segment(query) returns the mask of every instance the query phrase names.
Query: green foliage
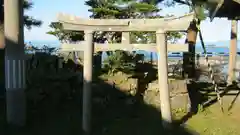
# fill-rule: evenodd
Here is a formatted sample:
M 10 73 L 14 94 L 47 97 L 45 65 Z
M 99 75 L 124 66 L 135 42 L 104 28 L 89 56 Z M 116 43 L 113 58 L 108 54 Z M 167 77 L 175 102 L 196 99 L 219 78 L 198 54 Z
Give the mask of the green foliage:
M 42 21 L 35 19 L 33 17 L 25 15 L 24 18 L 24 24 L 26 28 L 27 26 L 27 29 L 31 29 L 33 26 L 37 27 L 41 26 L 42 22 Z
M 92 12 L 91 18 L 116 18 L 120 19 L 135 18 L 160 18 L 164 17 L 159 14 L 160 10 L 157 5 L 162 1 L 154 0 L 143 0 L 139 1 L 133 0 L 111 0 L 99 1 L 93 0 L 89 0 L 84 3 L 90 7 L 89 11 Z M 109 70 L 110 74 L 116 72 L 120 70 L 128 70 L 136 67 L 133 66 L 136 58 L 136 54 L 123 51 L 118 51 L 114 52 L 107 52 L 108 56 L 107 60 L 105 61 L 106 65 L 105 65 Z M 131 43 L 152 43 L 156 42 L 156 38 L 155 33 L 151 32 L 131 32 L 130 35 Z M 109 42 L 120 42 L 121 40 L 121 36 L 122 35 L 117 32 L 116 33 L 110 32 L 105 32 L 101 33 L 95 33 L 95 40 L 98 41 L 102 41 L 103 37 L 108 37 L 103 40 L 107 40 Z M 177 32 L 169 32 L 167 38 L 172 42 L 176 41 L 176 39 L 181 38 L 182 34 Z
M 157 5 L 158 4 L 162 1 L 156 0 L 143 0 L 139 1 L 133 0 L 100 0 L 88 0 L 84 3 L 91 8 L 88 11 L 92 13 L 90 17 L 93 18 L 116 18 L 120 19 L 133 18 L 156 18 L 163 17 L 158 14 L 160 10 Z M 60 41 L 78 41 L 83 39 L 83 35 L 82 32 L 72 31 L 64 31 L 62 28 L 61 24 L 57 22 L 54 22 L 50 24 L 50 26 L 53 30 L 46 33 L 56 36 Z M 98 42 L 104 42 L 105 39 L 109 42 L 120 42 L 121 40 L 121 34 L 118 32 L 96 32 L 94 36 L 95 41 Z M 132 42 L 144 43 L 149 42 L 154 42 L 156 41 L 154 33 L 146 32 L 132 32 L 131 34 L 131 38 Z M 181 33 L 174 32 L 169 34 L 168 35 L 168 39 L 172 41 L 175 41 L 175 39 L 181 38 Z M 138 39 L 142 39 L 140 41 L 136 40 Z M 106 37 L 106 34 L 108 38 L 103 38 Z
M 108 56 L 106 60 L 104 62 L 104 68 L 108 70 L 110 74 L 113 74 L 118 72 L 122 72 L 130 74 L 134 74 L 132 73 L 137 69 L 137 65 L 140 61 L 141 64 L 144 60 L 144 55 L 138 54 L 135 53 L 137 52 L 130 52 L 118 50 L 114 52 L 112 52 L 112 54 Z
M 33 17 L 26 15 L 24 15 L 24 24 L 26 28 L 31 29 L 32 27 L 36 27 L 41 26 L 42 22 L 42 21 L 35 19 Z M 1 7 L 0 5 L 0 23 L 1 25 L 4 21 L 4 8 L 3 4 L 4 6 L 4 1 L 2 0 L 0 2 Z M 33 7 L 33 3 L 27 0 L 24 0 L 24 4 L 23 6 L 24 10 L 29 10 Z M 2 29 L 1 30 L 2 32 Z
M 205 0 L 174 0 L 175 3 L 177 3 L 189 6 L 190 10 L 195 12 L 197 18 L 201 20 L 205 20 L 207 16 L 205 13 L 205 12 L 207 9 L 208 4 L 207 4 Z
M 92 13 L 90 17 L 93 18 L 109 19 L 110 18 L 124 19 L 131 18 L 160 18 L 164 17 L 158 13 L 162 10 L 158 8 L 158 4 L 163 1 L 155 0 L 143 0 L 137 1 L 139 0 L 88 0 L 84 3 L 91 8 L 88 11 Z M 107 52 L 108 57 L 106 61 L 105 60 L 106 66 L 105 64 L 106 69 L 109 69 L 109 72 L 114 73 L 120 70 L 130 70 L 134 64 L 136 54 L 128 52 L 122 51 L 117 51 L 115 52 Z M 75 31 L 64 31 L 62 25 L 58 22 L 54 22 L 50 24 L 50 28 L 52 28 L 52 31 L 49 31 L 48 34 L 54 35 L 61 41 L 78 41 L 83 39 L 83 33 Z M 94 37 L 94 41 L 104 43 L 102 42 L 114 43 L 121 42 L 121 32 L 95 32 Z M 152 43 L 156 42 L 156 38 L 155 33 L 151 32 L 130 32 L 131 43 Z M 174 42 L 178 39 L 182 37 L 182 33 L 176 32 L 167 32 L 167 38 L 170 42 Z
M 55 36 L 61 41 L 76 41 L 83 40 L 83 32 L 75 31 L 67 31 L 63 30 L 63 28 L 61 24 L 62 23 L 57 22 L 53 22 L 48 26 L 54 30 L 48 32 L 46 33 L 54 36 Z
M 26 15 L 24 17 L 24 23 L 25 27 L 28 27 L 26 28 L 31 29 L 33 25 L 34 26 L 36 27 L 37 26 L 41 26 L 42 22 L 42 21 L 35 19 L 33 17 Z M 29 1 L 25 0 L 24 1 L 23 6 L 24 10 L 29 10 L 33 7 L 33 3 Z
M 41 26 L 42 22 L 42 21 L 35 19 L 33 17 L 25 15 L 24 18 L 24 24 L 27 29 L 31 29 L 34 25 L 34 27 L 38 27 Z
M 42 22 L 42 21 L 36 19 L 30 16 L 26 15 L 24 15 L 24 24 L 26 28 L 31 29 L 34 25 L 34 27 L 38 27 L 41 26 Z M 24 5 L 23 6 L 25 10 L 29 10 L 33 7 L 33 3 L 29 1 L 25 0 L 24 1 Z
M 76 64 L 72 62 L 72 60 L 65 56 L 66 61 L 62 61 L 64 66 L 63 68 L 59 68 L 59 60 L 64 59 L 54 54 L 57 49 L 46 46 L 40 47 L 29 46 L 24 49 L 27 53 L 28 57 L 26 64 L 28 65 L 26 66 L 28 73 L 26 78 L 27 80 L 27 88 L 26 92 L 27 96 L 28 104 L 30 108 L 34 107 L 35 108 L 40 106 L 45 100 L 49 104 L 53 103 L 54 107 L 62 101 L 72 96 L 73 90 L 77 89 L 81 83 L 78 77 L 80 75 L 75 72 Z M 82 68 L 78 68 L 77 71 L 80 70 L 82 73 Z

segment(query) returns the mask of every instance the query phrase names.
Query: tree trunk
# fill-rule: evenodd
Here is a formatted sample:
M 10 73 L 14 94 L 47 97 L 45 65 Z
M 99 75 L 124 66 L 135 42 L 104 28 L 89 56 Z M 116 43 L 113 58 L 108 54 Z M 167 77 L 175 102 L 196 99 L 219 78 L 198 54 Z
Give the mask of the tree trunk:
M 196 25 L 197 22 L 196 21 L 192 21 L 190 24 L 190 25 L 187 32 L 187 41 L 189 49 L 188 52 L 184 53 L 183 56 L 183 77 L 186 78 L 192 79 L 194 80 L 196 78 L 195 73 L 195 46 L 197 37 L 197 33 L 198 31 Z M 188 108 L 187 108 L 190 113 L 196 113 L 198 106 L 198 102 L 197 100 L 199 95 L 195 92 L 197 92 L 196 87 L 189 87 L 191 86 L 195 86 L 195 85 L 192 81 L 190 82 L 186 82 L 188 83 L 187 86 L 188 86 L 187 88 L 189 97 L 188 100 Z

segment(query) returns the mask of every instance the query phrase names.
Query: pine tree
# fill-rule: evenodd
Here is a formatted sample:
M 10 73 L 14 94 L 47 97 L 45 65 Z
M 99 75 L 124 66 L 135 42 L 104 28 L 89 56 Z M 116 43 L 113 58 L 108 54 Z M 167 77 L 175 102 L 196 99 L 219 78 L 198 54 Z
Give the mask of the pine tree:
M 91 18 L 115 18 L 119 19 L 136 18 L 160 18 L 164 17 L 159 14 L 160 10 L 157 5 L 162 1 L 156 0 L 106 0 L 88 0 L 87 2 L 86 0 L 86 5 L 90 6 L 91 9 L 88 11 L 92 12 Z M 155 42 L 155 34 L 153 33 L 140 32 L 136 32 L 131 34 L 131 38 L 132 42 L 138 42 L 142 43 L 151 42 Z M 181 38 L 181 34 L 177 32 L 173 32 L 168 34 L 168 39 L 172 41 L 176 41 L 173 39 L 176 39 Z M 115 34 L 119 36 L 121 34 Z M 116 39 L 120 40 L 120 37 Z M 140 41 L 136 39 L 141 39 Z
M 31 29 L 32 27 L 36 27 L 37 25 L 37 27 L 41 26 L 42 22 L 42 21 L 36 19 L 31 16 L 25 15 L 24 16 L 24 24 L 26 28 Z M 33 6 L 34 4 L 32 2 L 24 0 L 24 3 L 23 8 L 26 10 L 30 10 Z
M 70 41 L 78 41 L 83 40 L 83 32 L 75 31 L 64 31 L 63 28 L 62 24 L 58 22 L 52 22 L 49 26 L 52 30 L 46 33 L 52 35 L 58 38 L 58 40 L 63 42 Z
M 91 8 L 88 11 L 92 13 L 90 17 L 93 18 L 100 18 L 104 19 L 115 18 L 121 19 L 134 18 L 160 18 L 164 16 L 159 15 L 159 11 L 162 10 L 157 7 L 157 5 L 163 0 L 108 0 L 89 0 L 84 3 Z M 71 32 L 64 31 L 61 24 L 58 22 L 52 22 L 49 27 L 53 29 L 47 33 L 55 36 L 61 41 L 75 41 L 82 40 L 83 38 L 83 34 L 84 33 L 75 31 Z M 98 42 L 104 42 L 104 40 L 108 40 L 108 42 L 120 42 L 121 38 L 120 39 L 121 33 L 119 33 L 113 32 L 115 33 L 107 32 L 99 32 L 95 34 L 95 41 Z M 136 39 L 142 39 L 138 42 L 144 43 L 149 42 L 155 42 L 155 34 L 151 33 L 145 34 L 140 34 L 143 33 L 147 33 L 145 32 L 136 32 L 138 33 L 131 34 L 131 39 L 133 42 L 137 42 Z M 173 32 L 168 34 L 168 37 L 169 41 L 173 41 L 173 42 L 180 38 L 183 35 L 177 32 Z M 102 37 L 106 36 L 106 33 L 108 33 L 107 39 Z
M 88 10 L 92 13 L 91 18 L 115 18 L 119 19 L 136 18 L 160 18 L 164 17 L 159 14 L 160 10 L 157 5 L 161 2 L 154 0 L 119 0 L 88 0 L 87 2 L 86 0 L 86 5 L 90 6 L 90 10 Z M 132 44 L 133 43 L 151 43 L 156 42 L 156 40 L 155 33 L 151 32 L 131 32 L 130 36 Z M 108 37 L 104 39 L 108 41 L 109 42 L 120 42 L 121 40 L 121 33 L 117 32 L 102 32 L 100 33 L 96 33 L 95 38 L 96 36 L 96 41 L 99 41 L 99 39 L 103 39 L 103 37 Z M 120 63 L 127 60 L 124 58 L 132 58 L 130 57 L 126 57 L 126 52 L 122 51 L 116 53 L 114 52 L 108 52 L 109 59 L 108 63 Z M 171 32 L 173 33 L 168 33 L 168 39 L 172 41 L 177 38 L 181 38 L 181 34 L 177 32 Z M 120 62 L 112 62 L 109 60 L 117 60 Z M 109 66 L 116 67 L 118 67 L 111 64 L 109 64 Z M 133 55 L 132 57 L 134 56 L 133 54 L 129 53 L 129 55 Z M 114 56 L 114 55 L 118 55 L 119 56 Z M 118 58 L 119 59 L 114 59 L 114 58 Z M 119 64 L 117 65 L 121 65 L 123 64 Z
M 91 8 L 88 11 L 92 13 L 90 17 L 91 18 L 112 19 L 116 18 L 117 19 L 140 18 L 160 18 L 164 17 L 159 14 L 160 10 L 157 5 L 162 1 L 156 0 L 88 0 L 84 3 Z M 64 31 L 61 24 L 57 22 L 53 22 L 50 26 L 53 30 L 47 33 L 56 36 L 59 40 L 64 41 L 75 41 L 82 40 L 83 38 L 83 33 L 75 31 L 74 32 L 70 32 Z M 121 32 L 95 32 L 94 37 L 94 41 L 102 43 L 107 41 L 109 43 L 116 43 L 121 42 Z M 131 32 L 130 34 L 131 42 L 134 43 L 151 43 L 156 42 L 156 38 L 154 33 L 150 32 Z M 120 56 L 115 56 L 117 57 L 122 57 L 122 59 L 118 58 L 119 62 L 123 59 L 124 59 L 126 58 L 125 54 L 132 55 L 134 54 L 130 53 L 126 53 L 122 51 L 121 51 L 117 53 L 113 52 L 107 52 L 108 56 L 111 57 L 115 57 L 113 54 L 118 55 Z M 174 42 L 177 39 L 181 38 L 182 34 L 178 32 L 171 32 L 170 34 L 169 32 L 167 37 L 170 41 Z
M 3 36 L 5 35 L 3 35 L 4 29 L 4 0 L 1 0 L 0 3 L 1 7 L 0 5 L 0 48 L 2 48 L 4 43 L 4 41 L 2 40 L 4 40 Z M 36 27 L 41 26 L 42 22 L 42 21 L 35 19 L 31 16 L 25 15 L 24 16 L 24 26 L 29 29 L 33 28 L 31 27 Z M 32 8 L 33 7 L 33 3 L 26 0 L 24 0 L 24 4 L 23 6 L 24 10 L 28 10 Z
M 31 29 L 32 27 L 39 26 L 42 24 L 42 21 L 36 19 L 31 16 L 25 15 L 24 16 L 24 23 L 25 27 L 28 27 L 26 28 Z M 0 3 L 1 7 L 0 5 L 0 17 L 1 31 L 1 33 L 3 29 L 4 15 L 4 0 L 1 0 Z M 25 0 L 24 0 L 24 4 L 23 6 L 24 10 L 29 10 L 33 7 L 33 3 L 29 1 Z

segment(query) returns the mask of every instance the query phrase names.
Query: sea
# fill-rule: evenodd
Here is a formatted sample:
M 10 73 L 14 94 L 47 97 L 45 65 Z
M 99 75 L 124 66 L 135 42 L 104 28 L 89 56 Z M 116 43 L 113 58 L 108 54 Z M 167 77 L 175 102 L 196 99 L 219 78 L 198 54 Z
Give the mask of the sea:
M 205 42 L 207 52 L 220 53 L 228 53 L 229 51 L 229 49 L 230 41 L 219 41 L 215 42 Z M 30 44 L 40 48 L 44 46 L 44 45 L 46 46 L 59 48 L 61 44 L 59 41 L 27 41 L 24 43 L 29 44 Z M 143 54 L 144 54 L 145 57 L 144 58 L 145 60 L 149 60 L 152 59 L 153 61 L 157 60 L 158 54 L 156 53 L 143 51 L 139 51 L 136 53 Z M 196 45 L 196 53 L 203 53 L 203 49 L 200 42 L 197 42 Z M 227 73 L 228 68 L 228 64 L 224 65 L 223 66 L 222 72 L 224 73 Z M 168 59 L 182 59 L 182 57 L 172 57 L 168 56 Z M 106 53 L 103 53 L 103 57 L 102 55 L 103 60 L 108 57 L 107 56 Z M 238 53 L 237 60 L 240 61 L 240 53 Z M 240 47 L 238 47 L 237 53 L 238 52 L 240 52 Z M 240 46 L 240 41 L 238 41 L 238 43 Z M 237 75 L 238 76 L 239 76 L 238 72 Z M 214 46 L 216 47 L 211 47 Z
M 205 43 L 207 52 L 220 53 L 228 53 L 229 51 L 229 45 L 230 41 L 219 41 L 217 42 L 207 42 Z M 36 41 L 27 41 L 24 43 L 29 44 L 30 44 L 34 46 L 39 47 L 46 46 L 59 48 L 61 44 L 60 42 L 56 40 L 50 41 L 38 41 L 34 40 Z M 144 54 L 145 58 L 145 60 L 150 60 L 151 58 L 156 61 L 158 56 L 157 53 L 143 51 L 139 51 L 136 53 Z M 202 43 L 197 42 L 196 47 L 196 52 L 198 53 L 202 53 L 203 51 L 201 44 Z M 107 57 L 106 56 L 105 52 L 104 54 L 103 52 L 103 58 Z M 240 52 L 240 48 L 239 47 L 237 51 Z M 239 43 L 240 45 L 240 41 L 238 41 Z

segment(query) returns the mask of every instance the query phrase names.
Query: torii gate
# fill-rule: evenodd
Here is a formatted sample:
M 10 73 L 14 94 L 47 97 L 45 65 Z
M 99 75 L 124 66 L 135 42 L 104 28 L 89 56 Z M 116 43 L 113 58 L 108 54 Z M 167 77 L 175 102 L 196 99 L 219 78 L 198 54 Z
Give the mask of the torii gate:
M 85 51 L 88 53 L 84 53 L 85 57 L 84 75 L 86 82 L 84 86 L 84 116 L 83 123 L 83 127 L 86 133 L 90 131 L 90 126 L 89 119 L 90 121 L 89 112 L 90 106 L 87 106 L 89 100 L 91 87 L 90 87 L 92 76 L 92 57 L 94 48 L 92 42 L 92 35 L 93 31 L 126 31 L 124 32 L 133 31 L 156 31 L 157 39 L 157 47 L 160 54 L 159 56 L 158 65 L 166 65 L 164 66 L 159 66 L 160 71 L 158 76 L 162 75 L 159 79 L 161 91 L 162 107 L 162 118 L 168 122 L 171 122 L 171 117 L 169 100 L 169 96 L 167 74 L 167 65 L 166 44 L 165 31 L 171 31 L 186 30 L 188 26 L 190 21 L 192 20 L 192 16 L 187 16 L 188 19 L 184 18 L 180 18 L 180 20 L 175 19 L 171 20 L 171 18 L 165 19 L 143 20 L 136 20 L 140 22 L 134 22 L 134 20 L 111 20 L 110 25 L 104 20 L 92 20 L 92 19 L 82 22 L 78 22 L 76 18 L 71 19 L 67 17 L 68 22 L 63 22 L 66 29 L 83 30 L 85 31 L 85 38 L 86 42 Z M 7 118 L 8 124 L 24 125 L 26 117 L 26 108 L 25 97 L 24 93 L 25 85 L 25 68 L 24 55 L 23 12 L 23 0 L 4 0 L 4 26 L 6 50 L 5 58 L 6 80 L 6 86 Z M 96 22 L 104 27 L 95 26 Z M 231 0 L 234 1 L 239 2 L 239 0 Z M 85 27 L 79 27 L 80 25 Z M 143 50 L 143 47 L 139 48 Z M 148 46 L 147 48 L 152 48 Z M 86 67 L 90 67 L 89 69 Z M 184 21 L 182 20 L 187 19 Z
M 64 28 L 70 30 L 79 30 L 85 32 L 84 67 L 84 77 L 85 81 L 84 86 L 83 125 L 83 129 L 86 133 L 90 132 L 90 107 L 89 101 L 91 94 L 92 68 L 92 59 L 94 50 L 93 39 L 93 31 L 121 31 L 125 32 L 136 31 L 156 31 L 157 39 L 156 48 L 150 45 L 144 45 L 138 48 L 140 49 L 147 50 L 159 50 L 159 56 L 158 62 L 159 68 L 159 86 L 161 90 L 161 107 L 163 120 L 169 123 L 172 122 L 168 85 L 167 66 L 167 47 L 165 33 L 168 31 L 185 31 L 188 27 L 193 18 L 193 13 L 185 16 L 177 18 L 149 19 L 113 20 L 101 20 L 89 19 L 85 20 L 73 17 L 61 15 L 59 19 L 63 24 Z M 20 126 L 24 126 L 26 121 L 26 107 L 24 90 L 26 86 L 25 69 L 24 45 L 23 22 L 23 0 L 4 0 L 4 26 L 6 49 L 5 59 L 6 87 L 6 100 L 7 120 L 8 124 L 11 124 Z M 183 51 L 187 49 L 183 46 L 179 46 L 179 50 Z M 169 45 L 169 50 L 170 48 L 174 45 Z M 123 35 L 129 35 L 127 32 Z M 137 45 L 128 45 L 134 47 Z M 117 49 L 123 49 L 122 47 Z
M 85 41 L 78 43 L 62 43 L 62 51 L 84 51 L 84 70 L 83 103 L 83 130 L 86 134 L 90 133 L 91 109 L 91 90 L 93 63 L 93 53 L 99 51 L 103 51 L 124 50 L 128 51 L 139 50 L 143 50 L 157 52 L 159 53 L 158 58 L 158 76 L 160 93 L 161 105 L 161 111 L 163 122 L 163 126 L 169 126 L 168 124 L 172 122 L 171 108 L 170 101 L 168 85 L 168 73 L 167 68 L 168 64 L 167 57 L 167 49 L 170 51 L 188 51 L 188 44 L 179 45 L 171 44 L 167 45 L 166 32 L 171 31 L 186 31 L 194 17 L 193 13 L 184 16 L 178 17 L 174 17 L 158 19 L 82 19 L 71 15 L 59 14 L 58 18 L 59 22 L 63 24 L 63 28 L 66 30 L 73 30 L 84 31 L 85 35 Z M 93 42 L 93 31 L 114 31 L 123 32 L 122 37 L 122 43 L 116 44 L 99 44 Z M 130 44 L 129 32 L 133 31 L 141 31 L 156 32 L 156 44 Z

